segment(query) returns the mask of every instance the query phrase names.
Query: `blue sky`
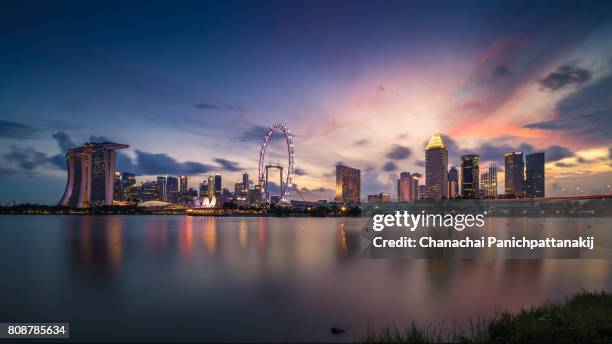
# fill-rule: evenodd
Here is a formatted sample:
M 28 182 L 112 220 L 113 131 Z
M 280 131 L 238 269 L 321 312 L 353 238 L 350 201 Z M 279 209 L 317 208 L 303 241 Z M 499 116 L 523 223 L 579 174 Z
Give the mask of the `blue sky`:
M 504 150 L 547 151 L 547 194 L 606 191 L 612 175 L 610 148 L 612 144 L 612 10 L 607 2 L 413 2 L 405 1 L 365 2 L 270 1 L 178 2 L 150 1 L 108 2 L 19 1 L 6 3 L 0 17 L 0 75 L 0 173 L 1 201 L 56 203 L 66 183 L 61 158 L 67 147 L 103 138 L 131 145 L 118 160 L 120 170 L 137 172 L 143 181 L 160 174 L 190 174 L 192 187 L 214 172 L 224 175 L 224 186 L 231 189 L 244 170 L 255 176 L 259 149 L 267 125 L 281 121 L 296 133 L 296 165 L 301 171 L 295 182 L 307 199 L 332 198 L 334 165 L 341 162 L 363 169 L 364 193 L 394 192 L 395 178 L 403 171 L 423 173 L 424 143 L 434 132 L 443 132 L 452 144 L 450 164 L 457 164 L 460 153 L 480 153 L 485 161 L 502 159 Z M 271 148 L 270 161 L 285 161 L 280 141 Z

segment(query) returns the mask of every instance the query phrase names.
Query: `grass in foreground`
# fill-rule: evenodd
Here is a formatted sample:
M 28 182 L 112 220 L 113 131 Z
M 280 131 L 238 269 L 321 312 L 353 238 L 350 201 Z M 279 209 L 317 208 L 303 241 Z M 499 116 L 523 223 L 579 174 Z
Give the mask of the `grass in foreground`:
M 449 333 L 442 332 L 432 327 L 419 327 L 413 323 L 408 329 L 388 328 L 378 332 L 370 330 L 362 340 L 366 343 L 436 343 L 443 342 L 466 343 L 524 343 L 528 342 L 547 343 L 612 343 L 612 294 L 603 292 L 582 292 L 559 303 L 549 303 L 512 314 L 504 311 L 494 314 L 490 319 L 479 321 L 469 326 L 467 330 L 454 330 Z

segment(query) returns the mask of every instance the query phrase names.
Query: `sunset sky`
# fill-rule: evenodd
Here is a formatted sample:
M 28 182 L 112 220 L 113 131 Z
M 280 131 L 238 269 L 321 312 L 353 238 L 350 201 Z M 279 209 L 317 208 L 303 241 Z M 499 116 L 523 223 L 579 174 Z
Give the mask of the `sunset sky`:
M 424 173 L 424 147 L 429 137 L 438 131 L 446 136 L 449 146 L 449 166 L 457 165 L 461 153 L 481 154 L 481 168 L 496 159 L 499 170 L 499 193 L 503 190 L 503 153 L 509 151 L 546 152 L 546 196 L 612 192 L 612 3 L 509 1 L 450 2 L 382 1 L 236 1 L 110 2 L 18 1 L 4 4 L 0 17 L 0 201 L 57 203 L 66 184 L 64 154 L 69 147 L 106 139 L 131 145 L 119 156 L 118 167 L 121 172 L 135 172 L 142 181 L 166 174 L 191 176 L 190 186 L 195 187 L 210 174 L 222 173 L 224 186 L 231 190 L 245 170 L 256 180 L 259 151 L 267 126 L 280 121 L 295 132 L 296 186 L 307 200 L 333 198 L 335 164 L 342 163 L 362 169 L 363 195 L 387 191 L 396 196 L 396 181 L 401 171 Z M 286 150 L 277 139 L 270 149 L 270 161 L 286 162 Z

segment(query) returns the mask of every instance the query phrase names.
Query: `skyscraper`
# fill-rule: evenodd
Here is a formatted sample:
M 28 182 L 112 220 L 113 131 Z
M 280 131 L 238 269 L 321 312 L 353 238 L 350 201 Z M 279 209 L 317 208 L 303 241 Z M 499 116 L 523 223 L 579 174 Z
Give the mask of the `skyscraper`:
M 188 187 L 188 177 L 186 176 L 180 176 L 180 192 L 183 196 L 184 195 L 187 193 Z
M 215 194 L 217 197 L 221 195 L 222 191 L 222 176 L 218 174 L 217 173 L 214 177 L 214 182 Z
M 410 172 L 402 172 L 400 175 L 400 179 L 398 179 L 398 201 L 403 202 L 408 202 L 416 200 L 418 197 L 418 178 L 415 176 L 411 176 Z
M 448 198 L 452 199 L 458 197 L 459 193 L 459 184 L 458 173 L 457 169 L 454 166 L 449 169 L 448 176 L 448 182 L 449 194 Z
M 115 171 L 114 176 L 114 186 L 113 199 L 116 200 L 122 200 L 122 188 L 121 177 L 121 173 L 117 171 Z
M 497 194 L 497 168 L 495 162 L 490 162 L 488 169 L 484 171 L 481 175 L 480 181 L 482 189 L 482 196 L 485 198 L 496 198 Z
M 249 188 L 249 177 L 247 172 L 244 172 L 242 178 L 243 191 L 246 192 L 248 192 Z
M 167 194 L 167 190 L 166 177 L 161 176 L 157 176 L 157 196 L 158 200 L 165 202 L 167 202 L 168 199 Z
M 439 199 L 446 198 L 448 194 L 447 187 L 448 155 L 448 151 L 444 141 L 440 134 L 434 134 L 430 139 L 426 147 L 426 197 L 429 199 Z
M 526 155 L 526 174 L 525 185 L 526 197 L 533 198 L 541 198 L 545 197 L 545 152 L 539 152 Z
M 505 165 L 505 184 L 504 191 L 507 197 L 516 198 L 524 197 L 524 173 L 523 152 L 509 152 L 504 155 Z
M 108 142 L 101 143 L 87 143 L 83 146 L 68 150 L 66 156 L 68 177 L 65 191 L 59 203 L 60 205 L 80 208 L 84 207 L 104 205 L 112 205 L 114 193 L 116 150 L 130 147 L 127 145 Z
M 126 172 L 125 172 L 123 173 L 122 174 L 122 180 L 123 188 L 127 188 L 129 186 L 136 184 L 135 174 Z
M 462 186 L 461 191 L 463 198 L 479 198 L 479 156 L 474 154 L 469 154 L 461 156 L 461 174 L 462 178 L 461 185 Z
M 208 179 L 208 196 L 209 200 L 212 200 L 215 195 L 215 176 L 209 176 Z
M 176 203 L 179 189 L 179 182 L 178 178 L 170 176 L 169 175 L 166 179 L 166 194 L 167 202 L 174 203 Z
M 335 201 L 339 203 L 359 203 L 361 194 L 360 187 L 360 171 L 361 170 L 341 165 L 337 165 L 336 168 L 336 194 Z

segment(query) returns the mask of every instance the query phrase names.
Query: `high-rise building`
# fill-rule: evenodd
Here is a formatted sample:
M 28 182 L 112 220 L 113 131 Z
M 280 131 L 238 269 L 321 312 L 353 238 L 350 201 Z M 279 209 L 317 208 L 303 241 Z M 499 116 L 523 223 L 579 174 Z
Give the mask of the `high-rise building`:
M 545 156 L 544 152 L 539 152 L 526 155 L 526 170 L 525 189 L 526 197 L 531 198 L 541 198 L 545 197 Z
M 141 191 L 140 200 L 145 201 L 159 200 L 159 190 L 158 185 L 156 181 L 147 181 L 143 183 L 141 187 Z
M 484 171 L 481 175 L 480 182 L 482 191 L 481 196 L 484 198 L 496 198 L 497 194 L 497 168 L 495 162 L 490 162 L 488 169 Z
M 114 176 L 114 186 L 113 199 L 116 200 L 122 200 L 122 188 L 121 177 L 121 173 L 117 171 L 115 171 Z
M 361 194 L 360 189 L 360 183 L 361 179 L 360 176 L 361 170 L 342 165 L 338 165 L 336 168 L 336 194 L 335 201 L 339 203 L 359 203 Z
M 168 199 L 167 194 L 167 190 L 166 177 L 161 176 L 157 176 L 157 199 L 166 203 Z
M 180 194 L 184 195 L 187 194 L 188 186 L 188 177 L 186 176 L 180 176 L 180 191 L 179 189 Z
M 409 172 L 402 172 L 400 175 L 400 179 L 398 179 L 398 201 L 403 202 L 409 202 L 418 199 L 418 178 L 414 175 L 411 176 Z
M 83 146 L 68 150 L 66 156 L 68 177 L 65 191 L 59 203 L 60 205 L 80 208 L 84 207 L 104 205 L 112 205 L 115 191 L 115 174 L 116 150 L 130 147 L 127 145 L 108 142 L 101 143 L 87 143 Z
M 209 200 L 213 200 L 212 199 L 215 195 L 215 176 L 209 176 L 208 179 L 208 196 Z
M 516 198 L 524 197 L 524 171 L 523 152 L 509 152 L 504 155 L 505 164 L 504 167 L 505 179 L 504 192 L 507 197 Z
M 248 173 L 244 172 L 242 176 L 242 179 L 243 191 L 246 192 L 249 190 L 249 178 Z
M 448 175 L 448 187 L 449 193 L 448 198 L 453 199 L 459 196 L 459 186 L 458 171 L 456 167 L 452 166 L 449 170 Z
M 214 177 L 214 182 L 215 194 L 218 198 L 222 193 L 222 176 L 218 174 L 217 173 Z
M 461 184 L 461 193 L 463 198 L 479 198 L 479 155 L 471 154 L 461 156 L 461 175 L 462 179 Z
M 166 194 L 167 202 L 174 203 L 176 203 L 179 190 L 179 179 L 175 177 L 169 175 L 166 179 Z
M 446 198 L 448 194 L 447 187 L 448 155 L 447 147 L 441 135 L 439 134 L 434 134 L 430 139 L 426 147 L 426 167 L 426 198 L 431 199 L 439 199 Z

